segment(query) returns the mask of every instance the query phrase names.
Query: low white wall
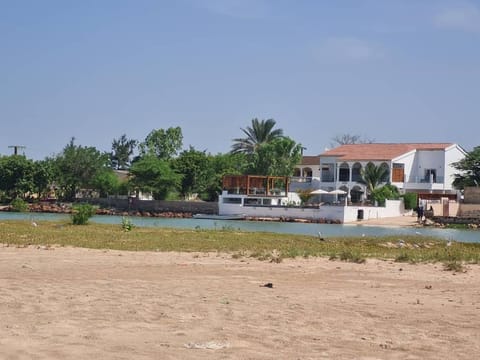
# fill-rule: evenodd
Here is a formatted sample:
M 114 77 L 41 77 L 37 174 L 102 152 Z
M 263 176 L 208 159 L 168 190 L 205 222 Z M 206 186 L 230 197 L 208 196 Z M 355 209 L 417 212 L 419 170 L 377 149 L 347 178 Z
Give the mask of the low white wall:
M 318 208 L 281 207 L 255 206 L 243 206 L 224 204 L 219 207 L 219 215 L 234 215 L 243 214 L 247 216 L 258 217 L 270 217 L 274 218 L 279 217 L 306 219 L 326 219 L 343 222 L 344 216 L 343 206 L 322 206 Z
M 358 220 L 359 210 L 363 210 L 363 220 L 383 218 L 402 216 L 405 212 L 403 200 L 386 200 L 386 203 L 384 207 L 360 206 L 349 206 L 345 208 L 345 214 L 343 222 L 352 222 Z

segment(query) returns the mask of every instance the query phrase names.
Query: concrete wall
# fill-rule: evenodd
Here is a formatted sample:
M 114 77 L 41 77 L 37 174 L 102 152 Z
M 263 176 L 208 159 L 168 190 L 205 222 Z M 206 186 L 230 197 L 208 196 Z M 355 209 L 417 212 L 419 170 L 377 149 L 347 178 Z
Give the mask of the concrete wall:
M 122 211 L 137 211 L 160 212 L 176 212 L 178 213 L 183 212 L 195 214 L 195 213 L 212 214 L 218 214 L 218 202 L 181 201 L 170 201 L 148 200 L 142 200 L 132 199 L 133 201 L 129 205 L 129 200 L 125 199 L 90 199 L 89 202 L 100 206 L 104 208 L 111 208 Z
M 464 203 L 467 204 L 480 204 L 480 187 L 466 187 L 464 193 Z
M 303 208 L 297 207 L 283 207 L 275 206 L 271 207 L 265 206 L 242 206 L 234 204 L 222 204 L 220 211 L 221 215 L 235 215 L 244 214 L 245 216 L 258 217 L 281 218 L 316 219 L 318 220 L 323 219 L 345 223 L 357 221 L 359 210 L 363 211 L 363 220 L 391 217 L 402 216 L 404 212 L 403 200 L 386 200 L 386 207 L 349 206 L 322 206 L 314 208 L 310 207 Z
M 445 155 L 445 189 L 453 189 L 452 184 L 455 178 L 454 174 L 458 172 L 452 165 L 454 163 L 459 161 L 465 157 L 464 151 L 458 145 L 454 145 L 446 150 Z

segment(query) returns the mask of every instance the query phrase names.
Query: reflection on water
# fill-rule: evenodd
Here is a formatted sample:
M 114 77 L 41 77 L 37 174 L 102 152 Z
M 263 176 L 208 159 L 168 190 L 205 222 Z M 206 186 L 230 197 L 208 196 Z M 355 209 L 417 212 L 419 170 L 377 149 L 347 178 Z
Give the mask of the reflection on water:
M 318 236 L 319 231 L 325 237 L 360 236 L 364 234 L 368 236 L 407 235 L 419 235 L 432 236 L 447 240 L 466 242 L 480 242 L 480 231 L 469 230 L 427 228 L 391 227 L 327 224 L 293 223 L 222 220 L 187 219 L 152 218 L 142 217 L 130 217 L 133 225 L 143 227 L 162 227 L 188 229 L 236 229 L 255 232 L 269 232 Z M 59 221 L 63 220 L 68 221 L 70 216 L 63 214 L 35 213 L 20 213 L 0 212 L 0 220 L 14 219 L 35 221 L 37 223 L 42 220 Z M 95 216 L 90 220 L 96 223 L 121 225 L 122 216 Z

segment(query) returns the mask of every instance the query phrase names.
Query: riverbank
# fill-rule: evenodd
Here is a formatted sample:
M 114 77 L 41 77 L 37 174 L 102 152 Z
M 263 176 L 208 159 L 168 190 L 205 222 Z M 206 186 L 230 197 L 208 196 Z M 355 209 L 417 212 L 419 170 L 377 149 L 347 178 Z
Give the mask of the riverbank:
M 138 359 L 242 359 L 246 358 L 265 359 L 321 358 L 350 359 L 368 358 L 385 359 L 433 359 L 444 358 L 469 359 L 480 350 L 477 331 L 479 326 L 480 265 L 468 265 L 465 272 L 455 273 L 444 271 L 441 264 L 408 264 L 368 259 L 364 264 L 330 261 L 325 258 L 285 259 L 280 263 L 260 261 L 248 258 L 234 258 L 224 253 L 175 253 L 139 252 L 32 246 L 24 248 L 0 246 L 0 315 L 2 319 L 0 330 L 0 351 L 5 358 L 61 359 L 65 358 Z

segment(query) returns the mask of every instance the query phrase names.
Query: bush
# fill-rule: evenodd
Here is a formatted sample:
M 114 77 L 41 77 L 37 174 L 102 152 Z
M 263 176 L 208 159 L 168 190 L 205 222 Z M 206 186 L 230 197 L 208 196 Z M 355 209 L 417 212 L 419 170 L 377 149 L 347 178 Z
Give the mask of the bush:
M 10 204 L 10 207 L 11 211 L 18 212 L 25 212 L 29 211 L 29 206 L 27 202 L 19 198 L 15 198 Z
M 131 231 L 134 227 L 134 225 L 130 219 L 125 217 L 122 217 L 122 227 L 123 231 L 127 232 Z
M 415 193 L 405 193 L 403 196 L 405 209 L 407 210 L 414 209 L 417 205 L 417 194 Z
M 72 207 L 72 223 L 75 225 L 83 225 L 87 224 L 89 219 L 94 215 L 96 211 L 95 207 L 89 204 L 83 204 L 79 205 L 76 205 Z

